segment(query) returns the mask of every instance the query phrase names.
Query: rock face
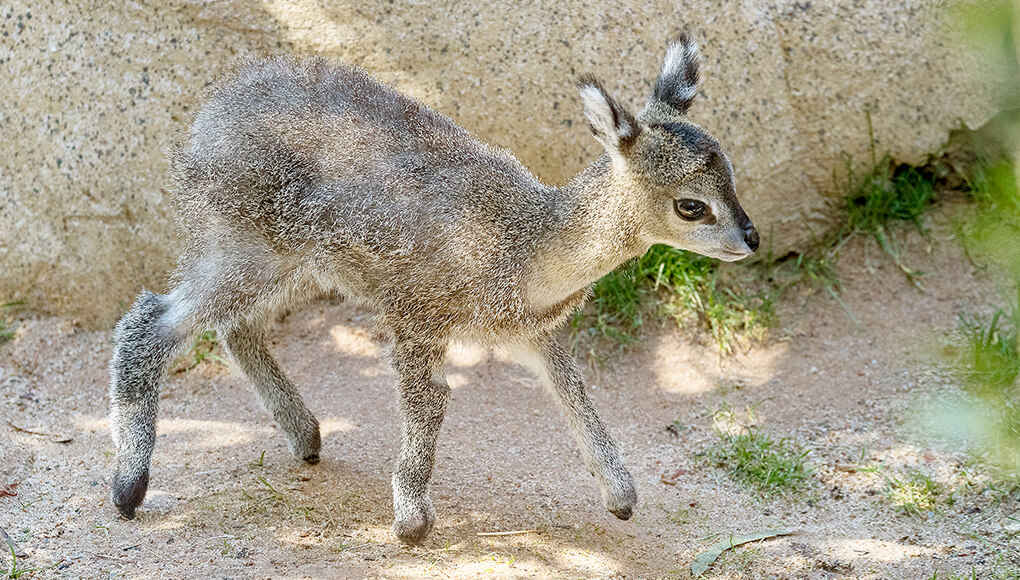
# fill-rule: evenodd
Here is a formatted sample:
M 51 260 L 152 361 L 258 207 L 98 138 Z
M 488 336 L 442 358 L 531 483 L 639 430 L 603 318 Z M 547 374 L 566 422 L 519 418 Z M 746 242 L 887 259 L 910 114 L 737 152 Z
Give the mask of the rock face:
M 842 166 L 841 153 L 870 160 L 867 114 L 870 110 L 877 149 L 912 163 L 937 150 L 958 123 L 980 124 L 995 111 L 974 58 L 947 38 L 941 0 L 803 2 L 751 0 L 616 2 L 540 0 L 523 8 L 512 2 L 319 2 L 311 0 L 178 0 L 119 3 L 91 0 L 34 3 L 17 0 L 0 10 L 0 301 L 23 300 L 36 311 L 73 315 L 88 325 L 110 324 L 143 287 L 162 292 L 178 246 L 168 208 L 166 148 L 183 131 L 206 86 L 238 56 L 273 52 L 318 53 L 351 61 L 446 114 L 484 140 L 510 149 L 548 183 L 561 184 L 600 152 L 584 122 L 573 81 L 583 72 L 595 72 L 616 97 L 636 110 L 643 106 L 669 35 L 682 24 L 692 25 L 703 44 L 702 92 L 690 116 L 716 134 L 731 155 L 743 204 L 763 234 L 763 246 L 779 253 L 806 242 L 808 227 L 823 228 L 835 169 Z

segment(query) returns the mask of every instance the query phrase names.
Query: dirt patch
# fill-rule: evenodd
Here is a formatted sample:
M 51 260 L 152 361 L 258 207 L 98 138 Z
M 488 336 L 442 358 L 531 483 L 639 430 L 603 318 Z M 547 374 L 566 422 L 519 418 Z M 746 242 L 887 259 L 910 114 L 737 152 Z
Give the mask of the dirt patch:
M 1017 499 L 980 491 L 981 470 L 959 449 L 927 443 L 917 436 L 910 417 L 921 399 L 955 389 L 951 376 L 930 363 L 937 339 L 956 328 L 959 311 L 980 311 L 996 301 L 994 285 L 945 236 L 951 205 L 935 211 L 936 233 L 931 239 L 908 235 L 906 262 L 929 272 L 919 292 L 875 246 L 858 239 L 842 251 L 843 299 L 862 323 L 858 328 L 825 293 L 806 291 L 787 295 L 780 306 L 780 323 L 769 342 L 727 359 L 675 329 L 649 330 L 640 345 L 590 376 L 590 390 L 637 481 L 640 501 L 635 517 L 623 523 L 606 512 L 557 411 L 537 382 L 498 353 L 458 345 L 446 367 L 454 395 L 439 443 L 433 497 L 440 520 L 424 547 L 402 547 L 391 534 L 390 467 L 397 449 L 397 425 L 391 371 L 379 360 L 368 313 L 344 304 L 321 301 L 283 320 L 274 334 L 275 353 L 323 424 L 322 464 L 307 466 L 291 458 L 279 431 L 240 378 L 221 364 L 207 363 L 171 377 L 163 393 L 150 495 L 135 521 L 122 521 L 107 498 L 113 448 L 108 432 L 106 391 L 110 333 L 80 330 L 62 319 L 22 321 L 16 339 L 0 348 L 0 488 L 17 495 L 0 494 L 0 525 L 27 554 L 18 567 L 45 568 L 33 577 L 406 578 L 417 577 L 684 578 L 695 555 L 725 535 L 786 528 L 794 534 L 729 551 L 709 569 L 708 578 L 929 578 L 937 571 L 984 575 L 1017 564 Z M 716 440 L 712 416 L 724 405 L 744 420 L 749 407 L 763 430 L 808 446 L 814 473 L 806 492 L 760 500 L 700 457 Z M 954 499 L 913 517 L 897 510 L 884 498 L 885 477 L 862 469 L 868 464 L 888 473 L 924 472 Z M 478 536 L 478 532 L 538 530 L 500 538 Z

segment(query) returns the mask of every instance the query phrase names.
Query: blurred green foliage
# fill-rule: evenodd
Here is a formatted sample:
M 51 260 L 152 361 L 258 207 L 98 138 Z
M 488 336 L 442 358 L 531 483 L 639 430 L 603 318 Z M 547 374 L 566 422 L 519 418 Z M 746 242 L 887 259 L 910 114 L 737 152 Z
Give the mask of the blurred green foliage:
M 1012 160 L 984 160 L 975 167 L 969 183 L 974 206 L 957 220 L 958 238 L 976 264 L 986 270 L 1000 288 L 1000 301 L 990 314 L 961 314 L 959 325 L 961 344 L 953 352 L 953 361 L 960 374 L 969 399 L 963 410 L 964 435 L 974 442 L 1003 478 L 1020 480 L 1020 195 Z
M 965 314 L 960 317 L 960 344 L 952 352 L 953 361 L 960 374 L 967 397 L 966 401 L 947 412 L 944 429 L 965 436 L 996 469 L 1000 478 L 1020 483 L 1020 298 L 1020 189 L 1017 182 L 1017 161 L 1020 157 L 1020 48 L 1017 42 L 1017 25 L 1020 20 L 1020 3 L 1009 0 L 977 3 L 960 3 L 953 8 L 953 17 L 964 34 L 961 40 L 980 52 L 982 62 L 1000 89 L 999 102 L 1003 112 L 970 138 L 975 161 L 965 170 L 967 190 L 973 205 L 958 217 L 956 224 L 957 237 L 975 264 L 988 272 L 1000 289 L 1000 302 L 991 306 L 991 314 Z

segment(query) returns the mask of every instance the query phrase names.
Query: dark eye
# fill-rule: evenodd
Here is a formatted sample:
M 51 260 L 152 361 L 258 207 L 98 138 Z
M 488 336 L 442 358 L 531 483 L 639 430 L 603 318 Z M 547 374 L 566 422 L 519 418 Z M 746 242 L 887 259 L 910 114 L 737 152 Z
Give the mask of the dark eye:
M 680 200 L 674 200 L 674 208 L 677 214 L 683 219 L 690 221 L 694 221 L 703 217 L 706 211 L 706 205 L 700 201 L 689 199 L 684 199 Z

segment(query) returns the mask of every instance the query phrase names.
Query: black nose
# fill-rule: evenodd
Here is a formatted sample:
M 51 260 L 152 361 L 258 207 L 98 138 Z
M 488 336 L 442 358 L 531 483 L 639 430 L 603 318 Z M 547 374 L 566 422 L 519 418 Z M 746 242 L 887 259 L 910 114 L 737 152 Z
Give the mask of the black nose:
M 752 252 L 758 249 L 760 241 L 759 234 L 752 224 L 749 223 L 744 229 L 745 233 L 745 242 Z

